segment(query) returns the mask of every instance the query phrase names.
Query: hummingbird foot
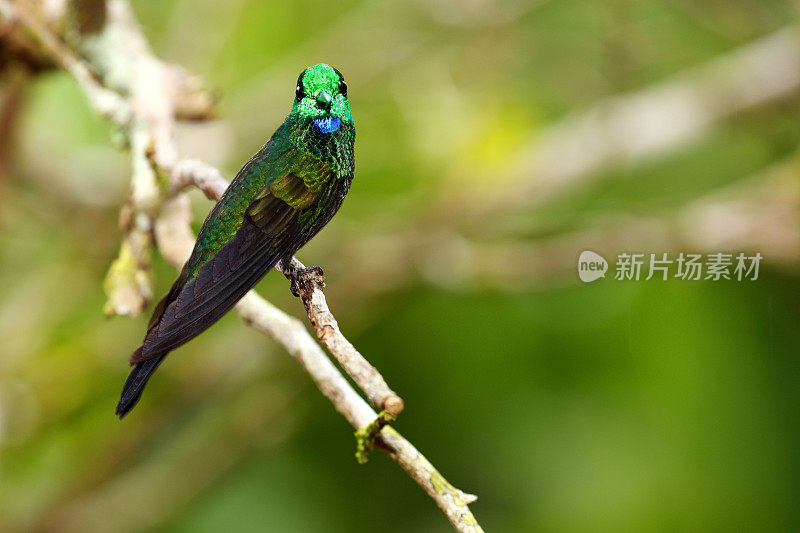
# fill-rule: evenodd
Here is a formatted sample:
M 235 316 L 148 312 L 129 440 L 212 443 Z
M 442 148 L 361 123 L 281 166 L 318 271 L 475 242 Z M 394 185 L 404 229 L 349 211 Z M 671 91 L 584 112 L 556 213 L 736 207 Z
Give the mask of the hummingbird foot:
M 292 258 L 282 260 L 281 271 L 287 279 L 291 281 L 290 290 L 294 296 L 299 297 L 303 294 L 310 294 L 316 286 L 320 288 L 324 287 L 324 273 L 321 267 L 317 266 L 305 267 L 298 267 Z

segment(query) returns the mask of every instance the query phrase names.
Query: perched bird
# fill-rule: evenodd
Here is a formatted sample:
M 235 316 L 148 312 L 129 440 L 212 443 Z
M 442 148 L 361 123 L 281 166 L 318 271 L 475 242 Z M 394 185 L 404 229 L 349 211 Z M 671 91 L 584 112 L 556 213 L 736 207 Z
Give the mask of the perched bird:
M 124 386 L 115 414 L 122 418 L 137 403 L 149 378 L 169 352 L 197 336 L 220 318 L 280 260 L 289 258 L 322 229 L 339 209 L 353 179 L 355 130 L 349 106 L 346 83 L 338 70 L 326 64 L 318 64 L 303 71 L 299 76 L 291 112 L 271 138 L 241 169 L 207 217 L 199 233 L 192 253 L 171 289 L 155 308 L 142 344 L 133 354 L 129 362 L 134 366 Z

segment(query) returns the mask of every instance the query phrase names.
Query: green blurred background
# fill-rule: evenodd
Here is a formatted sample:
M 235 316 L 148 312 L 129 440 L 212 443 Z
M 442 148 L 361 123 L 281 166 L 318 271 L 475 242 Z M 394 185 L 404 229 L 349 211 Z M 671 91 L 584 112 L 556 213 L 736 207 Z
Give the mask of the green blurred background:
M 357 133 L 357 178 L 339 215 L 298 258 L 326 269 L 329 302 L 344 331 L 406 401 L 406 410 L 396 425 L 457 487 L 480 496 L 471 509 L 487 531 L 800 531 L 800 349 L 800 87 L 792 70 L 800 51 L 772 38 L 799 23 L 798 3 L 786 0 L 576 0 L 432 2 L 137 0 L 132 4 L 157 56 L 184 65 L 221 96 L 218 121 L 180 126 L 180 150 L 220 167 L 228 178 L 264 143 L 288 111 L 298 72 L 322 60 L 340 68 L 348 82 Z M 0 197 L 0 531 L 450 531 L 450 525 L 426 495 L 384 454 L 375 452 L 366 466 L 355 463 L 353 431 L 282 348 L 230 316 L 169 358 L 130 417 L 119 423 L 113 413 L 132 349 L 140 342 L 147 318 L 104 320 L 102 281 L 119 245 L 118 210 L 128 192 L 128 154 L 115 148 L 112 128 L 92 114 L 71 77 L 48 72 L 24 87 Z M 585 248 L 613 258 L 620 252 L 759 251 L 765 256 L 757 281 L 578 281 L 574 262 Z M 618 130 L 598 136 L 589 119 L 632 109 L 647 118 L 615 121 L 633 140 L 664 132 L 685 118 L 658 111 L 697 79 L 723 78 L 714 65 L 728 65 L 765 96 L 743 106 L 725 94 L 706 94 L 695 112 L 704 119 L 650 150 L 614 145 Z M 759 74 L 770 62 L 736 62 L 742 52 L 766 42 L 787 55 L 770 55 L 791 85 L 780 94 L 768 95 L 778 82 Z M 575 161 L 601 150 L 613 154 L 566 177 L 542 163 L 559 145 L 565 138 Z M 271 274 L 258 291 L 288 313 L 305 318 L 282 276 Z M 168 289 L 176 273 L 158 257 L 154 277 L 158 295 Z M 529 203 L 484 211 L 483 199 L 518 197 Z M 196 229 L 211 203 L 193 192 Z

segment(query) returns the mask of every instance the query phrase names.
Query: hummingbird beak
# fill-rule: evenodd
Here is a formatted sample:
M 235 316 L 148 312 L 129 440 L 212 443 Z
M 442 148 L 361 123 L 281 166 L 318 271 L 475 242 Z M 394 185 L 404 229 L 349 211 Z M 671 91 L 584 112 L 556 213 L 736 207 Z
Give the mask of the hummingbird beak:
M 327 92 L 323 90 L 317 95 L 316 100 L 318 106 L 326 111 L 330 110 L 332 99 L 331 95 Z

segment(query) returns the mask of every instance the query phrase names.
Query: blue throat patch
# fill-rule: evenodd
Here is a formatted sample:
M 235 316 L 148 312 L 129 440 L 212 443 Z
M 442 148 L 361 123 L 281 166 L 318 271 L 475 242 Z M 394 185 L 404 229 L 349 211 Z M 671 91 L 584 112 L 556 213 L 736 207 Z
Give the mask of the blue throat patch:
M 317 119 L 313 119 L 313 122 L 320 132 L 325 133 L 331 133 L 336 131 L 340 128 L 341 120 L 337 117 L 326 117 L 328 118 Z

